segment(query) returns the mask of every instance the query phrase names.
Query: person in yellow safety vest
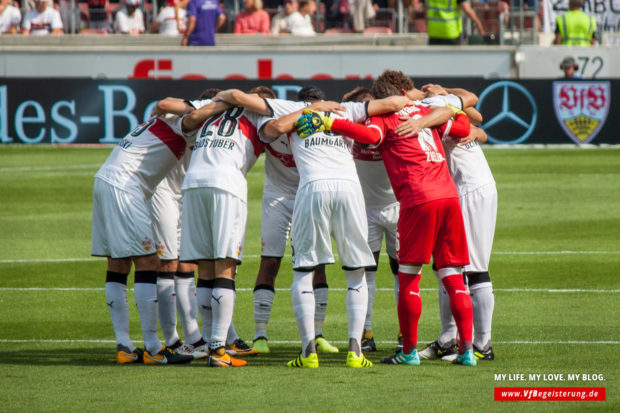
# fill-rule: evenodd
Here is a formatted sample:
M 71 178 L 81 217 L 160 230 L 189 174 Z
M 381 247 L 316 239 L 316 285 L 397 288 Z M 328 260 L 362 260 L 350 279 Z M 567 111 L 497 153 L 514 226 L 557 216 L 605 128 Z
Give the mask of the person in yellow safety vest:
M 486 37 L 487 33 L 479 19 L 468 1 L 464 0 L 423 0 L 425 5 L 427 25 L 427 30 L 429 38 L 429 45 L 458 45 L 462 43 L 462 36 L 463 32 L 461 12 L 464 12 L 473 22 L 476 25 L 481 36 Z
M 584 4 L 584 0 L 569 0 L 569 10 L 556 18 L 556 32 L 555 44 L 578 46 L 590 46 L 596 42 L 596 20 L 581 10 Z

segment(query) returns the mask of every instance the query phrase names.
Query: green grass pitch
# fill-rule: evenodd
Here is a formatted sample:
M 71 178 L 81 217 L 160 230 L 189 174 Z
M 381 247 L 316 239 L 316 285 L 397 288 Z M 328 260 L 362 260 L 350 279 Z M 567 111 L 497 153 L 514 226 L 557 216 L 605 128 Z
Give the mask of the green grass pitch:
M 250 358 L 248 367 L 239 369 L 207 369 L 203 360 L 186 366 L 116 366 L 114 338 L 104 296 L 105 260 L 90 257 L 90 224 L 93 175 L 111 151 L 109 147 L 93 148 L 7 145 L 0 148 L 0 412 L 70 411 L 326 411 L 396 412 L 485 411 L 620 411 L 620 150 L 612 148 L 572 149 L 485 148 L 499 189 L 499 210 L 490 273 L 494 283 L 496 302 L 493 331 L 496 360 L 466 368 L 439 361 L 423 362 L 419 368 L 379 365 L 379 358 L 392 354 L 398 328 L 390 273 L 386 255 L 381 256 L 373 329 L 380 351 L 367 355 L 376 365 L 370 369 L 357 370 L 344 368 L 346 345 L 345 279 L 337 263 L 327 269 L 331 290 L 324 334 L 341 348 L 339 355 L 320 355 L 321 367 L 315 371 L 289 369 L 284 364 L 295 356 L 300 348 L 288 290 L 292 277 L 290 255 L 283 260 L 269 329 L 272 353 Z M 249 214 L 243 264 L 239 269 L 235 323 L 240 336 L 249 342 L 253 338 L 252 289 L 259 262 L 263 159 L 249 173 Z M 606 387 L 606 402 L 494 401 L 494 388 L 503 386 Z M 419 333 L 421 347 L 437 337 L 439 326 L 435 276 L 425 267 L 421 283 L 424 306 Z M 535 381 L 527 379 L 532 374 L 603 374 L 605 381 Z M 138 345 L 142 335 L 131 293 L 131 336 Z M 495 374 L 525 374 L 525 381 L 497 381 Z

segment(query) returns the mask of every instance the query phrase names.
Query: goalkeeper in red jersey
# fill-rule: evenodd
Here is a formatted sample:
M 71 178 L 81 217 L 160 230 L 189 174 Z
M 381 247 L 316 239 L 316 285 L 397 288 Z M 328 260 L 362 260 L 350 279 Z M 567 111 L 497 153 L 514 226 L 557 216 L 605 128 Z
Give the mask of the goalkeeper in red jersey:
M 466 115 L 447 108 L 430 109 L 420 105 L 410 105 L 398 112 L 369 118 L 365 126 L 341 119 L 329 119 L 316 112 L 307 111 L 296 123 L 301 136 L 307 136 L 317 131 L 329 130 L 349 137 L 361 143 L 372 145 L 380 152 L 397 199 L 401 206 L 398 225 L 397 243 L 398 275 L 400 286 L 398 305 L 398 317 L 403 339 L 403 349 L 381 361 L 388 364 L 420 365 L 417 350 L 417 329 L 422 307 L 419 286 L 422 266 L 429 263 L 432 256 L 439 270 L 439 276 L 450 297 L 451 308 L 461 340 L 456 364 L 475 366 L 476 362 L 472 349 L 472 302 L 462 279 L 462 266 L 469 263 L 467 243 L 457 190 L 449 172 L 441 140 L 444 135 L 456 138 L 469 136 L 472 127 Z M 399 90 L 387 82 L 375 82 L 373 92 L 377 98 L 400 94 Z M 407 118 L 419 119 L 419 130 L 413 135 L 401 136 L 399 126 Z

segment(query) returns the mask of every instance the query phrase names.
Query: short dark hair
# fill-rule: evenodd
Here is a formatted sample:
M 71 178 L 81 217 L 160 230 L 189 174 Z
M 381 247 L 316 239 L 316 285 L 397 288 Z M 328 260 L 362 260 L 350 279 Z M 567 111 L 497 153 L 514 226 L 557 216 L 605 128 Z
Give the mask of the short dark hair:
M 258 94 L 260 97 L 265 98 L 270 98 L 275 100 L 276 96 L 272 89 L 266 86 L 262 85 L 251 88 L 251 89 L 247 92 L 251 94 L 253 93 Z
M 414 82 L 407 76 L 401 71 L 385 70 L 374 82 L 384 82 L 389 83 L 396 87 L 400 91 L 402 89 L 406 91 L 409 91 L 414 88 Z
M 300 101 L 318 101 L 327 99 L 324 93 L 319 87 L 313 85 L 309 85 L 304 87 L 300 89 L 297 95 L 297 99 Z
M 221 90 L 222 89 L 214 88 L 208 88 L 201 93 L 199 97 L 199 100 L 208 99 L 210 99 L 217 95 Z
M 397 96 L 401 95 L 400 89 L 395 86 L 391 83 L 386 81 L 382 81 L 377 80 L 374 83 L 371 90 L 372 94 L 376 99 L 380 99 L 385 98 L 391 96 Z
M 365 87 L 359 86 L 343 95 L 342 100 L 343 102 L 352 101 L 357 102 L 362 101 L 363 98 L 369 96 L 371 100 L 375 98 L 374 97 L 370 89 Z

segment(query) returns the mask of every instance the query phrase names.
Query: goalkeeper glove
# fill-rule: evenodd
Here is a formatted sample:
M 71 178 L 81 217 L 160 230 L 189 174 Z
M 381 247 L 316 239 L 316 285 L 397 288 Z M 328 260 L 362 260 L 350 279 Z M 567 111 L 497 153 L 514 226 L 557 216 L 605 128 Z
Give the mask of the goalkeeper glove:
M 334 120 L 329 117 L 308 109 L 305 109 L 302 116 L 295 122 L 295 126 L 300 137 L 305 138 L 316 132 L 330 131 Z
M 456 107 L 449 104 L 446 106 L 453 111 L 453 116 L 456 117 L 459 113 L 461 114 L 465 114 L 465 112 L 463 110 L 459 109 Z

